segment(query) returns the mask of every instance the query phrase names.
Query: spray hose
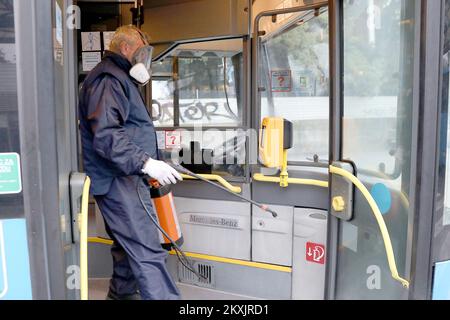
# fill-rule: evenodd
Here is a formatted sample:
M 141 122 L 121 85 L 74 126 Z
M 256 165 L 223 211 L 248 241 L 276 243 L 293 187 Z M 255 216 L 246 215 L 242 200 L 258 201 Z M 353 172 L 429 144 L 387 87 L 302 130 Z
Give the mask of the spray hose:
M 192 264 L 183 251 L 176 243 L 160 225 L 151 212 L 145 203 L 142 196 L 140 191 L 140 187 L 141 179 L 138 179 L 136 189 L 140 202 L 142 206 L 153 223 L 157 228 L 170 242 L 174 251 L 176 254 L 178 259 L 183 266 L 188 270 L 194 274 L 200 279 L 207 280 L 207 278 L 196 271 Z M 148 186 L 146 179 L 143 180 Z
M 176 243 L 160 225 L 158 221 L 154 217 L 145 203 L 142 196 L 140 192 L 140 184 L 141 180 L 138 179 L 136 188 L 139 199 L 142 206 L 153 223 L 158 229 L 170 242 L 174 251 L 176 254 L 178 259 L 183 266 L 198 277 L 202 279 L 207 280 L 207 278 L 196 271 L 192 264 L 183 251 Z M 266 212 L 270 212 L 275 219 L 279 215 L 267 206 L 246 198 L 238 194 L 232 192 L 226 188 L 219 185 L 208 180 L 201 176 L 194 173 L 179 165 L 167 163 L 172 167 L 179 172 L 195 178 L 199 180 L 203 181 L 220 189 L 240 199 L 250 203 L 256 206 Z M 148 182 L 145 178 L 143 182 Z

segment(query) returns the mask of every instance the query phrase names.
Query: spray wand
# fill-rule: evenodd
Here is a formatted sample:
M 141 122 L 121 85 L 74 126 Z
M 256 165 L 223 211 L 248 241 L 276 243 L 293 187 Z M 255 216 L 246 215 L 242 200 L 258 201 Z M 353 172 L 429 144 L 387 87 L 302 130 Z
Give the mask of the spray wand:
M 244 201 L 252 204 L 266 212 L 271 213 L 274 218 L 278 218 L 278 214 L 267 206 L 247 198 L 241 195 L 232 192 L 226 188 L 220 185 L 206 179 L 200 175 L 196 174 L 185 168 L 180 165 L 175 164 L 171 163 L 167 163 L 180 173 L 188 175 L 218 188 Z

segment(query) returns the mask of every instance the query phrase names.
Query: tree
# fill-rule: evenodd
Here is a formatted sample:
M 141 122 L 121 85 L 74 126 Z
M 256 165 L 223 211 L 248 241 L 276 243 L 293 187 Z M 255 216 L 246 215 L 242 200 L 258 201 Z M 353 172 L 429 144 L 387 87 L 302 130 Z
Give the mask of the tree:
M 311 19 L 300 24 L 293 25 L 290 30 L 284 32 L 274 38 L 269 40 L 265 45 L 269 54 L 269 63 L 271 69 L 302 70 L 302 74 L 307 75 L 313 82 L 319 79 L 329 79 L 328 49 L 329 35 L 328 28 L 328 15 L 326 12 L 317 17 L 312 17 Z M 328 95 L 328 87 L 325 83 L 325 91 L 321 94 Z M 301 93 L 294 91 L 290 95 L 301 95 Z M 294 82 L 298 80 L 300 79 L 294 79 Z

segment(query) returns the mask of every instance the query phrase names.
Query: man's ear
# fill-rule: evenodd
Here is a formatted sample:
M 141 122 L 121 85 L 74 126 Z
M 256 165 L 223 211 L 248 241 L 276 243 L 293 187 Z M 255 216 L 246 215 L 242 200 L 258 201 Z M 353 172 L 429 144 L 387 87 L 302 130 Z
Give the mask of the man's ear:
M 125 41 L 123 41 L 121 42 L 119 47 L 120 47 L 121 54 L 126 57 L 128 57 L 129 47 L 128 43 Z

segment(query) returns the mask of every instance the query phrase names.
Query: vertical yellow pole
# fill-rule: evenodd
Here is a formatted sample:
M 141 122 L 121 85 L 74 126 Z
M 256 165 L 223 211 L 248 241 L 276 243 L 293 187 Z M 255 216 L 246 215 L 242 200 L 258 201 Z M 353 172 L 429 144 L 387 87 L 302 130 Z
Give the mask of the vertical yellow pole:
M 89 177 L 87 177 L 84 184 L 82 198 L 81 212 L 79 215 L 80 244 L 80 284 L 81 300 L 88 300 L 88 218 L 89 196 L 91 181 Z
M 289 180 L 288 182 L 289 177 L 288 170 L 287 171 L 288 163 L 288 150 L 283 150 L 283 162 L 281 170 L 280 179 L 280 186 L 283 188 L 285 188 L 289 186 Z

